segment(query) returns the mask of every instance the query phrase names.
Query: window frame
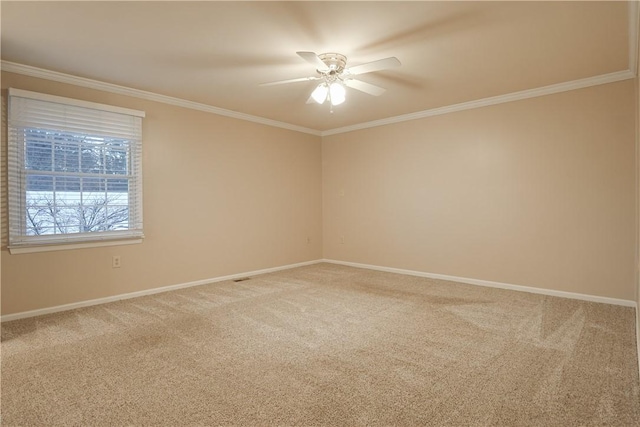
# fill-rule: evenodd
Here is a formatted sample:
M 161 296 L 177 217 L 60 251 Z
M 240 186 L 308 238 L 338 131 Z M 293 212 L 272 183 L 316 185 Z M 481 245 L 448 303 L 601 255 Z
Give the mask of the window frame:
M 143 221 L 142 146 L 142 120 L 145 116 L 145 112 L 120 107 L 11 88 L 8 91 L 7 114 L 7 173 L 8 207 L 7 211 L 9 222 L 8 248 L 11 254 L 25 253 L 141 243 L 144 237 L 142 225 Z M 17 126 L 18 119 L 13 120 L 12 103 L 13 98 L 25 98 L 27 103 L 32 100 L 58 104 L 61 109 L 68 108 L 80 112 L 92 110 L 90 113 L 123 118 L 132 123 L 130 130 L 135 137 L 129 138 L 128 159 L 131 174 L 127 177 L 128 189 L 127 193 L 129 214 L 128 229 L 122 230 L 78 232 L 54 234 L 27 235 L 27 194 L 26 143 L 26 139 L 18 136 L 17 129 L 27 129 L 29 126 Z M 91 125 L 82 125 L 82 133 L 108 138 L 119 137 L 102 129 L 108 121 L 103 121 L 91 129 Z M 71 132 L 63 127 L 51 129 L 62 133 Z M 70 123 L 74 125 L 81 122 L 75 117 Z M 83 172 L 79 170 L 76 177 L 83 178 Z M 38 129 L 36 120 L 33 128 Z M 51 125 L 46 124 L 41 128 L 46 128 Z M 113 175 L 116 180 L 118 175 Z

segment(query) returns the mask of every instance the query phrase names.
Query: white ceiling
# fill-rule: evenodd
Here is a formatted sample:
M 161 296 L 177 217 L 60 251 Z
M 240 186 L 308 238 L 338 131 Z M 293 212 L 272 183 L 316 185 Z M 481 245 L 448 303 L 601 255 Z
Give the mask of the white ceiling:
M 630 43 L 629 6 L 627 2 L 64 2 L 1 2 L 1 60 L 27 65 L 179 98 L 321 131 L 353 125 L 484 98 L 621 71 L 629 69 Z M 296 55 L 295 51 L 338 52 L 346 55 L 351 66 L 395 55 L 402 63 L 401 67 L 361 76 L 361 80 L 387 88 L 379 98 L 348 89 L 347 101 L 330 112 L 328 105 L 306 104 L 315 82 L 262 87 L 260 83 L 315 75 L 315 68 Z

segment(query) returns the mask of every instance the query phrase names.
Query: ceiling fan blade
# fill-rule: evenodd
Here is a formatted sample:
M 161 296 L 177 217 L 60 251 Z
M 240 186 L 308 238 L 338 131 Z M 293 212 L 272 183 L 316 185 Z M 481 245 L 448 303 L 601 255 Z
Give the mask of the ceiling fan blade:
M 400 61 L 395 57 L 390 57 L 383 59 L 374 61 L 359 65 L 346 69 L 345 72 L 349 74 L 354 75 L 362 74 L 386 69 L 396 67 L 401 65 Z
M 383 88 L 369 83 L 358 80 L 349 79 L 344 81 L 344 83 L 346 86 L 363 92 L 375 96 L 379 96 L 387 90 Z
M 318 70 L 328 70 L 327 65 L 319 58 L 317 54 L 313 52 L 308 52 L 300 51 L 296 52 L 299 56 L 312 65 Z
M 270 86 L 297 82 L 308 81 L 318 80 L 321 78 L 319 77 L 302 77 L 304 78 L 300 78 L 285 80 L 271 82 L 263 83 L 262 83 L 258 86 Z

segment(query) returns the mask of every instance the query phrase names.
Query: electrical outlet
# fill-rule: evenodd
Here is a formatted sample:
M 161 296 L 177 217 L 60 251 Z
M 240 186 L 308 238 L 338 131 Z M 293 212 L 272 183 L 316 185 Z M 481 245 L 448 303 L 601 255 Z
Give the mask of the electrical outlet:
M 112 257 L 112 268 L 120 268 L 121 266 L 121 257 L 118 255 Z

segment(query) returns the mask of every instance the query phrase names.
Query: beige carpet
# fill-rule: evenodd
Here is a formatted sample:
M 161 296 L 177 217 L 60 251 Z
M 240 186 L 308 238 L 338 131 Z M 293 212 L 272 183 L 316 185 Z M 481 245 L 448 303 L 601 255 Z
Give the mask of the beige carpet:
M 640 406 L 633 309 L 324 264 L 320 264 L 255 277 L 245 282 L 222 282 L 178 291 L 2 324 L 2 419 L 5 426 L 234 425 L 312 425 L 357 426 L 361 425 L 438 426 L 496 425 L 509 426 L 640 425 Z

